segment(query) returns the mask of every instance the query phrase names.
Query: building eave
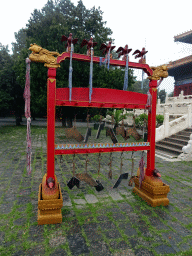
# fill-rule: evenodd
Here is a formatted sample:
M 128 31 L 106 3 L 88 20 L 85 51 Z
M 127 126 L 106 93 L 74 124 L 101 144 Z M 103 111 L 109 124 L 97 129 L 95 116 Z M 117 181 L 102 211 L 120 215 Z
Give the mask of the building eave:
M 179 59 L 178 60 L 169 62 L 169 64 L 167 66 L 168 70 L 170 70 L 177 67 L 190 63 L 192 63 L 192 55 Z
M 177 42 L 187 43 L 192 44 L 192 30 L 185 32 L 176 36 L 174 36 L 174 41 Z

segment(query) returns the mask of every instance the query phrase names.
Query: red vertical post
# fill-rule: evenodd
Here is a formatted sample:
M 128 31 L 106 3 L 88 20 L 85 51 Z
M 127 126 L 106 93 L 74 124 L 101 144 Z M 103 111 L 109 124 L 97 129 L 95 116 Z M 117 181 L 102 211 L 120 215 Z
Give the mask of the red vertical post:
M 50 177 L 54 179 L 55 169 L 55 113 L 56 93 L 56 68 L 49 68 L 48 70 L 47 89 L 47 177 L 46 179 L 50 178 Z
M 151 142 L 151 110 L 149 111 L 148 109 L 148 136 L 147 141 L 150 142 Z M 151 168 L 150 162 L 151 164 L 150 155 L 150 151 L 147 151 L 147 163 L 146 174 L 148 174 L 148 169 L 152 169 Z
M 149 90 L 151 94 L 152 98 L 151 107 L 151 111 L 148 115 L 148 140 L 150 143 L 150 149 L 147 154 L 147 163 L 146 174 L 147 176 L 151 176 L 152 174 L 152 172 L 155 168 L 155 143 L 156 125 L 156 112 L 157 94 L 157 82 L 156 80 L 152 80 L 149 84 Z

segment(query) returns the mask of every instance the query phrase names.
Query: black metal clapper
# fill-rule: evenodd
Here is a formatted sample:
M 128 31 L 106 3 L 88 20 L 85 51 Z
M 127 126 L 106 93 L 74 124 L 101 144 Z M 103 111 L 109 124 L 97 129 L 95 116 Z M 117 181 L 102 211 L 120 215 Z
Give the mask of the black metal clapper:
M 121 153 L 120 160 L 121 158 L 120 169 L 120 175 L 118 179 L 113 188 L 117 188 L 120 184 L 123 178 L 124 179 L 128 179 L 128 173 L 124 173 L 122 174 L 123 160 L 123 150 Z

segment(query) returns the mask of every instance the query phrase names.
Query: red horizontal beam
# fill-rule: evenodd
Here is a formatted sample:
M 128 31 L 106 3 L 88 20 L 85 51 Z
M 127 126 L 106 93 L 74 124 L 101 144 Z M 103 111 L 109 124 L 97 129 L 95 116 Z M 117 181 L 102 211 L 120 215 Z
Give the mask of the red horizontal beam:
M 79 88 L 76 87 L 72 88 L 72 100 L 73 101 L 69 102 L 69 88 L 57 88 L 56 91 L 56 105 L 65 106 L 87 107 L 104 108 L 135 108 L 144 109 L 146 105 L 147 101 L 147 96 L 148 95 L 135 92 L 126 91 L 113 89 L 103 88 L 93 88 L 92 91 L 91 103 L 89 103 L 89 88 Z
M 101 153 L 115 152 L 130 151 L 139 151 L 150 150 L 150 146 L 140 146 L 134 147 L 135 146 L 131 147 L 127 147 L 107 148 L 103 148 L 85 149 L 69 149 L 59 150 L 55 150 L 55 155 L 59 155 L 74 154 L 78 154 Z
M 152 69 L 150 68 L 148 64 L 144 64 L 132 62 L 129 62 L 129 68 L 132 68 L 141 69 L 149 76 L 151 76 L 153 73 Z M 74 60 L 88 62 L 92 61 L 90 56 L 77 53 L 73 53 L 72 58 Z M 113 59 L 110 59 L 110 65 L 114 66 L 118 66 L 125 67 L 126 65 L 126 61 Z M 57 63 L 61 63 L 62 62 L 66 59 L 70 59 L 70 52 L 63 52 L 62 54 L 57 57 Z M 93 63 L 100 63 L 100 57 L 94 56 L 93 57 Z

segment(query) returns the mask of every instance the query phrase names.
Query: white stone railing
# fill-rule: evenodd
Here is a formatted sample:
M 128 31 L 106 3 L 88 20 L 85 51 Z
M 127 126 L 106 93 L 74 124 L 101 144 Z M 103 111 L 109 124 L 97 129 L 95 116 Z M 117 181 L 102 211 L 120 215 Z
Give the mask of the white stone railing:
M 188 113 L 188 106 L 191 105 L 192 105 L 192 95 L 183 96 L 183 91 L 181 91 L 181 94 L 177 97 L 168 97 L 166 92 L 166 96 L 165 103 L 160 104 L 160 99 L 158 99 L 156 111 L 157 114 L 164 114 L 164 107 L 167 106 L 169 110 L 170 115 L 174 115 L 177 116 L 182 115 Z
M 180 94 L 179 95 L 179 96 L 172 97 L 168 97 L 168 96 L 167 92 L 166 95 L 165 103 L 167 104 L 175 102 L 176 103 L 182 103 L 187 101 L 188 103 L 192 103 L 192 95 L 186 95 L 185 97 L 182 90 Z
M 183 153 L 182 153 L 177 157 L 180 159 L 184 161 L 192 161 L 192 133 L 190 136 L 190 141 L 189 139 L 188 145 L 184 146 L 182 149 Z
M 167 104 L 169 103 L 161 104 L 157 104 L 157 108 L 156 113 L 158 114 L 162 114 L 163 116 L 164 112 L 164 108 L 167 107 L 168 107 L 169 114 L 175 116 L 183 115 L 184 114 L 188 113 L 188 106 L 191 105 L 192 105 L 192 103 L 187 102 L 185 103 L 174 103 L 170 104 L 172 103 Z
M 157 128 L 156 129 L 156 142 L 157 142 L 163 139 L 179 132 L 187 128 L 191 127 L 192 124 L 191 119 L 191 113 L 189 114 L 183 115 L 180 117 L 170 122 L 169 121 L 169 114 L 167 111 L 164 115 L 164 121 L 163 125 Z

